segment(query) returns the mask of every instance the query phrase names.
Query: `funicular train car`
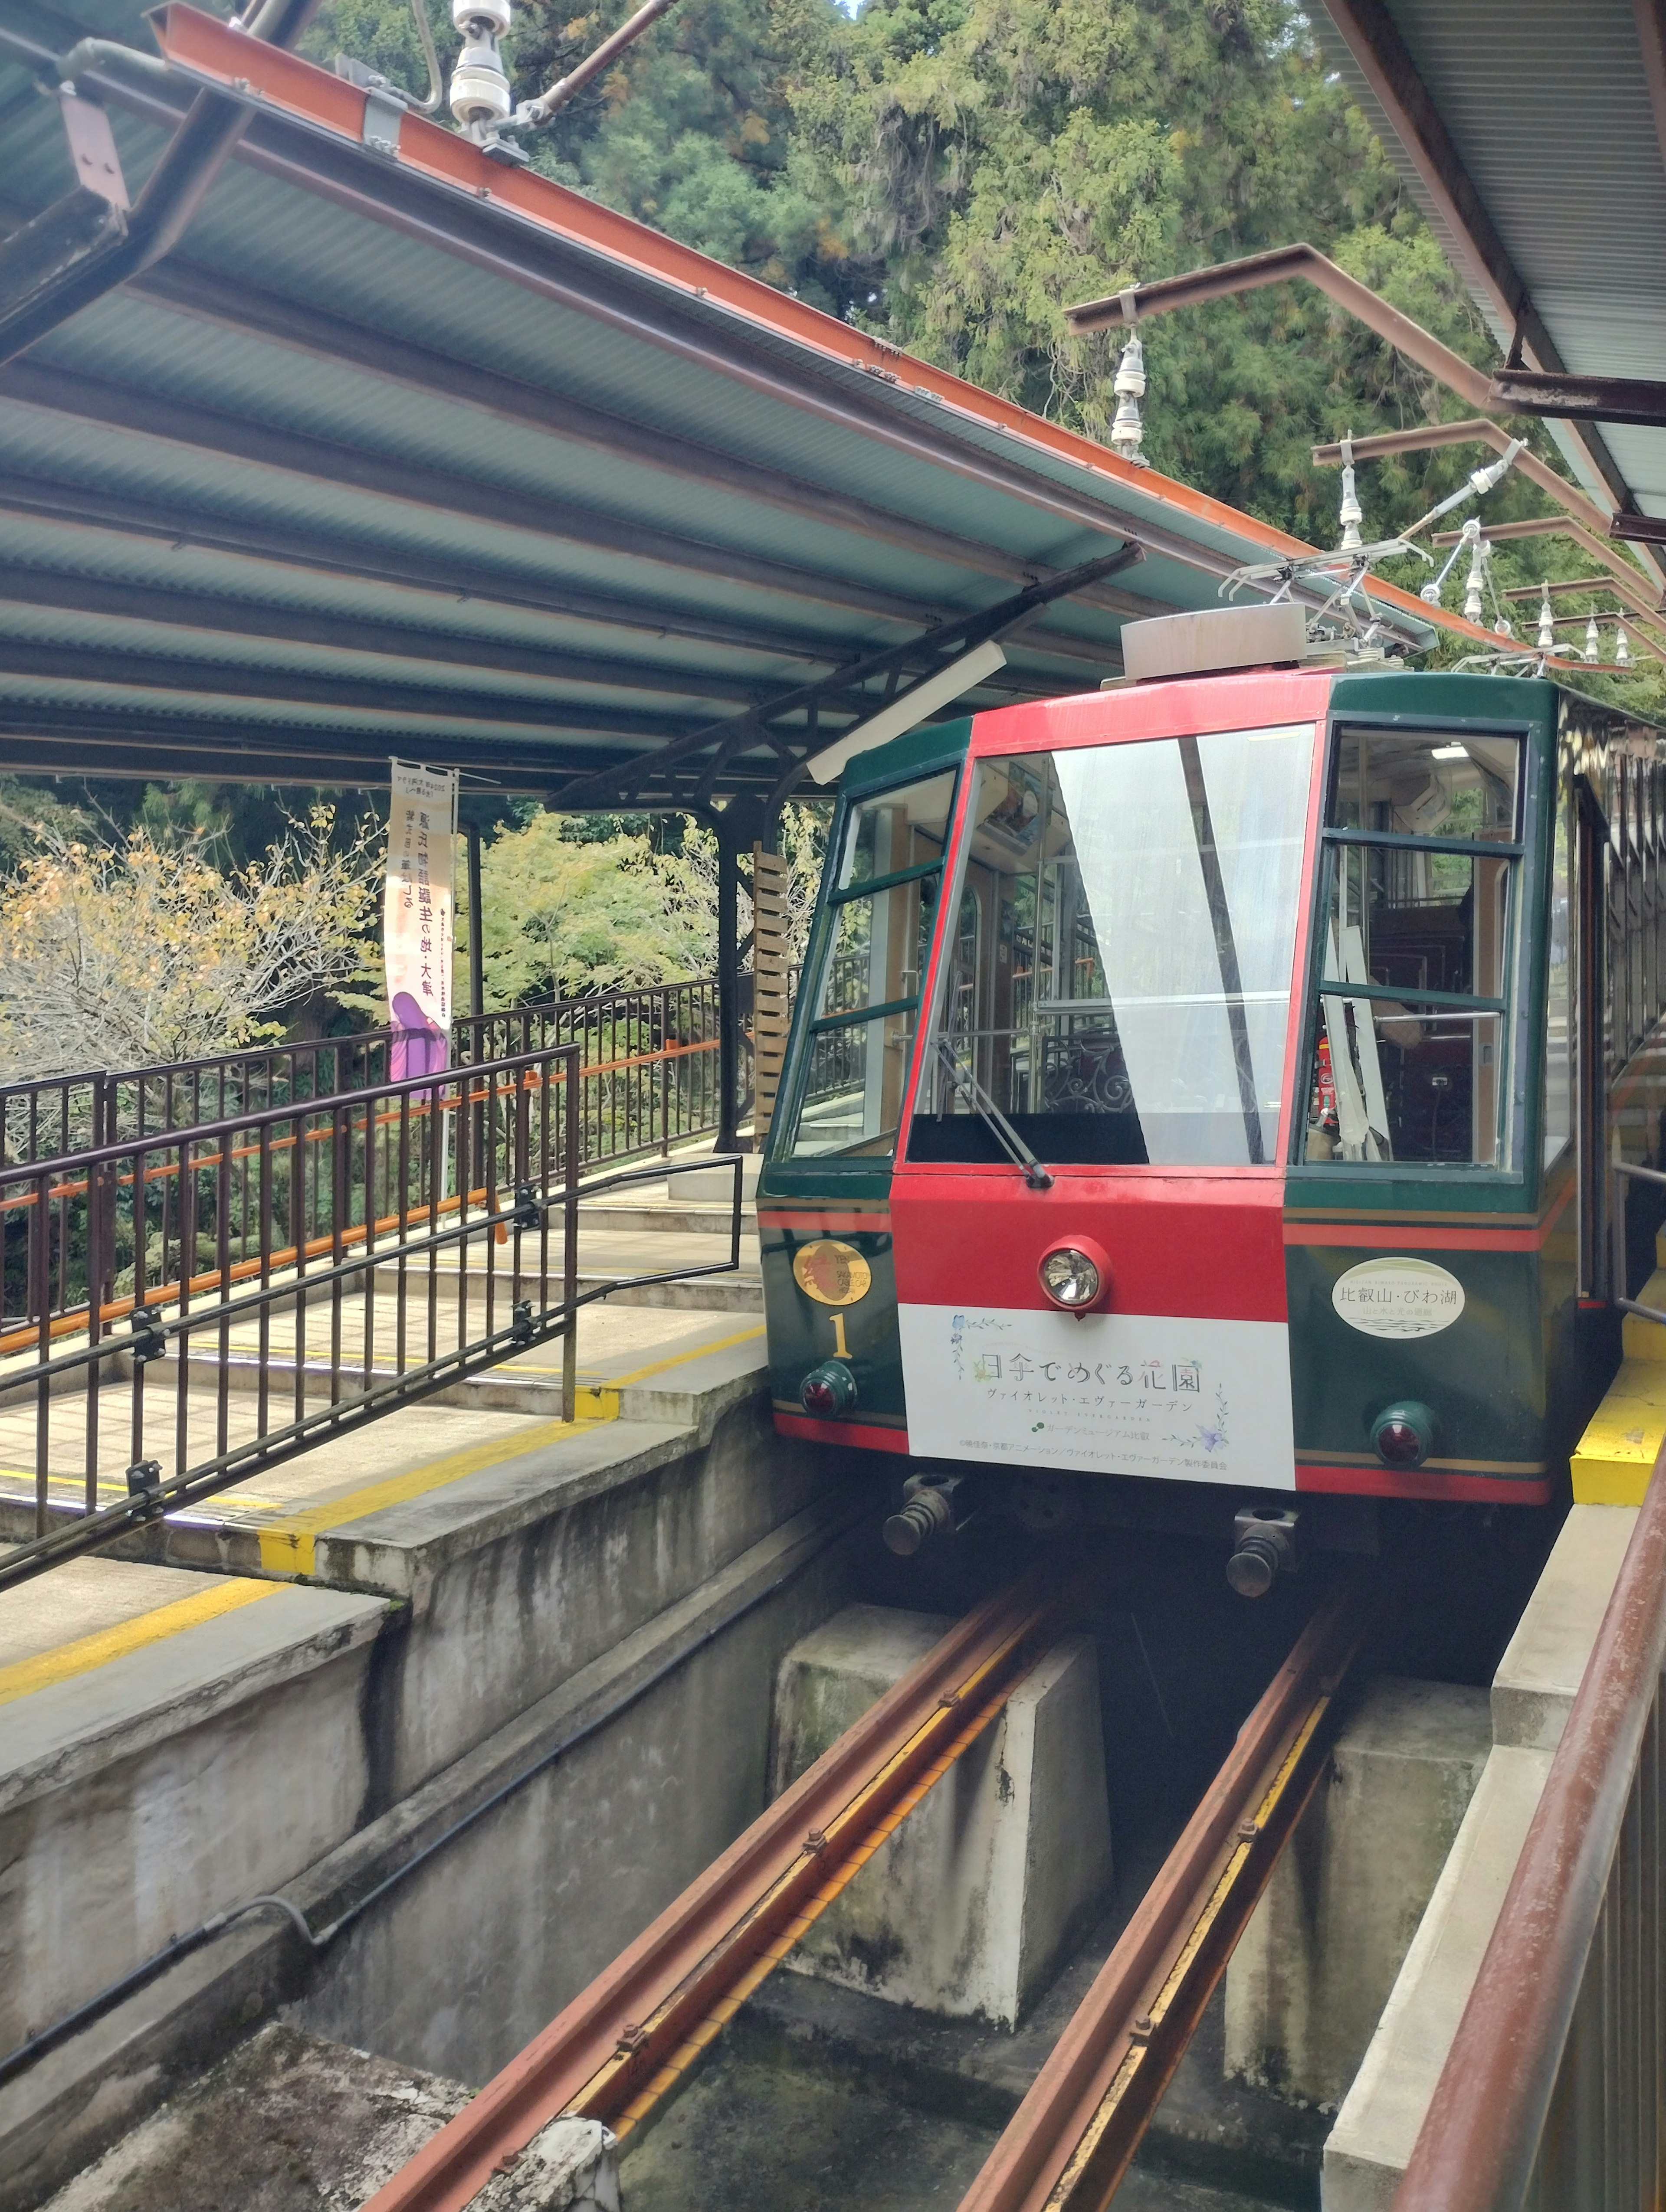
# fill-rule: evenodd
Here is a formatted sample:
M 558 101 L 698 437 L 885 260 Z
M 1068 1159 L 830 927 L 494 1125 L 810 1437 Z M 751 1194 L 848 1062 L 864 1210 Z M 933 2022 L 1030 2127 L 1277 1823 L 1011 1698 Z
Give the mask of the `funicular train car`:
M 1660 1164 L 1665 1062 L 1651 1040 L 1666 998 L 1666 751 L 1660 732 L 1542 679 L 1396 671 L 1289 664 L 1128 684 L 924 729 L 852 760 L 844 775 L 758 1201 L 775 1421 L 789 1435 L 911 1456 L 918 1465 L 888 1537 L 904 1549 L 978 1502 L 1037 1525 L 1134 1514 L 1178 1483 L 1229 1536 L 1233 1583 L 1254 1595 L 1325 1517 L 1358 1514 L 1359 1498 L 1541 1505 L 1566 1484 L 1569 1449 L 1619 1359 L 1614 1298 L 1635 1292 L 1651 1267 L 1660 1188 L 1615 1180 L 1614 1161 Z

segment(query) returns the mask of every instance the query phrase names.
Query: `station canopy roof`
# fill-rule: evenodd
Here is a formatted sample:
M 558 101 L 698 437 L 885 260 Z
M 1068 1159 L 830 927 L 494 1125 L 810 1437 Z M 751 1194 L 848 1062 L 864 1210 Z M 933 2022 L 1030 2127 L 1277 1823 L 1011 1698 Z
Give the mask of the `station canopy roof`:
M 1327 0 L 1316 23 L 1355 96 L 1375 126 L 1502 348 L 1539 370 L 1589 378 L 1661 380 L 1666 373 L 1666 9 L 1659 0 Z M 1666 519 L 1666 424 L 1608 420 L 1551 422 L 1552 431 L 1585 488 L 1621 509 Z
M 524 792 L 603 809 L 778 793 L 799 761 L 957 655 L 1001 607 L 1005 663 L 958 702 L 963 708 L 1091 689 L 1116 669 L 1124 618 L 1210 605 L 1232 568 L 1301 548 L 1256 520 L 1007 404 L 407 112 L 388 152 L 386 110 L 345 80 L 180 4 L 149 19 L 165 66 L 101 58 L 76 84 L 109 113 L 128 192 L 134 196 L 200 87 L 218 88 L 252 118 L 173 252 L 0 368 L 0 757 L 13 769 L 362 785 L 385 783 L 389 754 L 464 769 L 465 793 Z M 142 40 L 135 17 L 90 0 L 75 15 L 0 0 L 0 222 L 14 233 L 76 182 L 53 64 L 82 34 Z M 1428 643 L 1430 611 L 1386 586 L 1377 596 L 1407 642 Z M 1130 562 L 1037 606 L 1008 602 L 1120 554 Z

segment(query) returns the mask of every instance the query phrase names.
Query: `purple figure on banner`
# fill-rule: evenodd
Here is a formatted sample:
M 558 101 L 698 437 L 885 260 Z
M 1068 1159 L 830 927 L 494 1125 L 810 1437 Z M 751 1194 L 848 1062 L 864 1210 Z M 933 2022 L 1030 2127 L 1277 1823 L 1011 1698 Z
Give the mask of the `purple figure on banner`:
M 390 1045 L 390 1079 L 396 1081 L 405 1078 L 439 1073 L 448 1065 L 448 1036 L 426 1016 L 414 995 L 398 991 L 392 996 L 393 1031 Z M 412 1097 L 427 1097 L 427 1093 L 415 1093 Z

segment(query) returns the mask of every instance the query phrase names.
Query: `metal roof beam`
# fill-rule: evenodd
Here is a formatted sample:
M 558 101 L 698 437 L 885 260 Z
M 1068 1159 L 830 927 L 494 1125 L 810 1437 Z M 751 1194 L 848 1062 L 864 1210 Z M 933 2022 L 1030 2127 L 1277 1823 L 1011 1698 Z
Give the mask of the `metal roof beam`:
M 724 646 L 812 664 L 832 665 L 843 649 L 842 639 L 818 639 L 641 602 L 634 605 L 565 586 L 542 586 L 534 580 L 471 562 L 462 582 L 455 564 L 409 551 L 394 553 L 360 540 L 252 520 L 243 525 L 216 514 L 48 479 L 0 473 L 0 509 L 61 525 L 198 548 L 319 574 L 344 576 L 455 604 L 470 600 L 531 614 L 565 617 L 621 632 Z
M 746 702 L 771 696 L 780 687 L 757 678 L 532 647 L 509 641 L 339 616 L 291 606 L 160 588 L 131 581 L 0 563 L 0 603 L 136 621 L 149 624 L 399 659 L 481 673 L 520 674 L 548 682 L 603 685 L 620 690 Z
M 1323 0 L 1327 12 L 1377 99 L 1457 246 L 1471 263 L 1473 276 L 1502 320 L 1512 326 L 1540 368 L 1561 373 L 1566 366 L 1541 319 L 1383 0 Z M 1620 508 L 1635 507 L 1633 495 L 1602 436 L 1592 428 L 1569 427 L 1566 433 Z
M 0 672 L 79 684 L 325 707 L 398 716 L 406 721 L 466 722 L 622 734 L 648 738 L 679 737 L 690 728 L 690 719 L 581 702 L 508 697 L 494 693 L 451 693 L 423 685 L 310 675 L 289 669 L 186 660 L 85 646 L 35 645 L 0 635 Z
M 173 776 L 230 781 L 295 781 L 329 787 L 378 788 L 387 785 L 389 753 L 385 740 L 365 732 L 280 724 L 257 725 L 164 712 L 120 711 L 0 700 L 0 737 L 5 740 L 7 766 L 15 771 L 97 774 L 149 780 Z M 604 744 L 586 748 L 563 738 L 558 754 L 532 741 L 494 747 L 436 733 L 424 739 L 424 759 L 435 767 L 457 766 L 470 781 L 505 791 L 550 797 L 556 779 L 578 765 L 596 769 L 619 754 Z M 761 793 L 771 781 L 767 766 L 762 774 L 736 770 L 736 786 Z
M 82 375 L 59 367 L 25 359 L 0 368 L 0 398 L 23 407 L 167 443 L 185 451 L 213 453 L 294 478 L 356 489 L 423 513 L 447 514 L 707 577 L 743 583 L 822 608 L 859 612 L 923 628 L 939 618 L 939 610 L 904 596 L 580 508 L 567 501 L 465 477 L 391 454 L 385 455 Z
M 483 416 L 642 465 L 666 475 L 965 569 L 1024 584 L 1055 573 L 1052 567 L 905 517 L 873 503 L 735 455 L 711 449 L 654 426 L 635 423 L 471 361 L 447 356 L 337 314 L 224 279 L 202 265 L 182 263 L 176 258 L 137 279 L 128 289 L 160 306 L 240 334 L 252 334 L 312 358 L 346 364 L 403 389 L 440 398 Z M 1081 595 L 1115 612 L 1157 611 L 1157 604 L 1106 590 Z
M 694 804 L 708 802 L 725 769 L 740 754 L 768 744 L 780 756 L 784 768 L 769 810 L 790 792 L 809 756 L 840 733 L 819 729 L 819 713 L 830 702 L 858 719 L 885 702 L 864 696 L 867 684 L 887 678 L 886 700 L 894 695 L 909 661 L 927 648 L 933 666 L 940 666 L 980 642 L 1001 636 L 1052 602 L 1093 581 L 1138 563 L 1144 556 L 1137 545 L 1130 545 L 967 617 L 946 621 L 927 639 L 854 660 L 820 682 L 785 691 L 774 702 L 678 739 L 641 763 L 584 778 L 562 793 L 562 806 L 606 811 L 629 804 L 629 791 L 659 787 L 677 772 L 692 778 Z M 781 724 L 806 715 L 806 725 L 787 732 Z
M 1513 412 L 1549 416 L 1564 421 L 1597 421 L 1658 427 L 1666 426 L 1666 381 L 1528 371 L 1506 367 L 1493 379 L 1493 403 Z
M 1454 423 L 1432 424 L 1401 431 L 1366 435 L 1352 441 L 1353 458 L 1358 461 L 1468 442 L 1485 443 L 1499 455 L 1507 451 L 1512 441 L 1499 422 L 1487 419 L 1473 419 Z M 1608 528 L 1610 518 L 1604 510 L 1529 450 L 1517 453 L 1512 465 L 1517 473 L 1528 478 L 1556 499 L 1568 513 L 1589 528 L 1602 532 Z M 1340 442 L 1314 446 L 1311 457 L 1316 465 L 1341 465 L 1343 456 Z

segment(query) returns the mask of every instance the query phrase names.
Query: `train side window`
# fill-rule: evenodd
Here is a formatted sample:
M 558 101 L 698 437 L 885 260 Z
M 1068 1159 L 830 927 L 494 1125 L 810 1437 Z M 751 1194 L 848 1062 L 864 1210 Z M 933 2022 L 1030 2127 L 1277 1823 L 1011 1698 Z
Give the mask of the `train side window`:
M 1574 1062 L 1572 1036 L 1571 895 L 1572 805 L 1566 799 L 1557 808 L 1547 935 L 1547 990 L 1545 1078 L 1542 1127 L 1544 1165 L 1548 1166 L 1565 1149 L 1573 1134 Z
M 1492 735 L 1343 730 L 1337 739 L 1323 843 L 1318 921 L 1318 1006 L 1308 1083 L 1306 1161 L 1496 1166 L 1504 1152 L 1505 1057 L 1519 859 L 1520 740 Z
M 776 1157 L 888 1158 L 894 1150 L 922 976 L 929 946 L 956 775 L 949 772 L 861 799 L 849 807 L 825 896 L 828 915 L 817 972 L 803 980 L 813 1009 L 792 1114 Z

